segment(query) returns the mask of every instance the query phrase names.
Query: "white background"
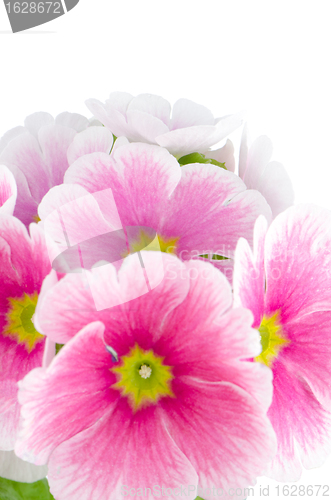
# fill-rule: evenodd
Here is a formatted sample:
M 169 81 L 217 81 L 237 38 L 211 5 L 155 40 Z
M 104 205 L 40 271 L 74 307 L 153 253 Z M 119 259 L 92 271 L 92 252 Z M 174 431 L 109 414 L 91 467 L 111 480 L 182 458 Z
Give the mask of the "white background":
M 330 185 L 331 176 L 330 141 L 331 82 L 330 55 L 331 42 L 330 27 L 331 4 L 327 1 L 288 1 L 223 0 L 185 1 L 80 0 L 78 6 L 64 16 L 47 24 L 24 33 L 12 35 L 4 6 L 0 3 L 0 135 L 10 128 L 23 123 L 25 116 L 36 111 L 48 111 L 55 115 L 65 110 L 90 115 L 84 104 L 85 98 L 94 97 L 104 101 L 110 92 L 116 90 L 128 91 L 134 95 L 145 92 L 161 95 L 173 103 L 181 96 L 206 105 L 216 117 L 246 109 L 251 139 L 266 133 L 274 143 L 274 159 L 284 164 L 293 180 L 297 202 L 312 202 L 331 208 Z M 330 461 L 321 468 L 305 472 L 298 484 L 329 484 L 331 494 Z M 275 481 L 258 479 L 258 484 L 270 485 L 270 498 L 276 498 Z M 231 137 L 237 144 L 240 137 L 239 131 Z M 255 496 L 259 496 L 259 488 L 255 488 Z

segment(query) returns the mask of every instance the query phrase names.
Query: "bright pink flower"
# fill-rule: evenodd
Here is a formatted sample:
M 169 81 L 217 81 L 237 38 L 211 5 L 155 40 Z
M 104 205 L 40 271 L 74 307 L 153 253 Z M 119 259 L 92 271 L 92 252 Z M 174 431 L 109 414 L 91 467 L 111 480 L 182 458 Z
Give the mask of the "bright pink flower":
M 114 196 L 116 211 L 105 199 L 100 208 L 89 206 L 88 210 L 83 205 L 80 210 L 92 213 L 83 224 L 78 224 L 80 235 L 77 241 L 86 240 L 94 235 L 97 226 L 109 224 L 109 232 L 122 227 L 143 227 L 151 228 L 158 233 L 161 250 L 173 253 L 185 260 L 208 254 L 222 255 L 226 260 L 215 260 L 211 262 L 225 272 L 230 272 L 226 275 L 231 280 L 232 266 L 232 259 L 237 241 L 241 235 L 251 241 L 254 223 L 259 214 L 264 214 L 269 220 L 271 216 L 269 207 L 261 194 L 253 190 L 248 190 L 240 178 L 232 173 L 214 165 L 191 164 L 180 167 L 175 158 L 165 149 L 155 146 L 139 143 L 118 146 L 111 155 L 104 153 L 94 153 L 80 157 L 69 167 L 64 178 L 64 185 L 52 188 L 43 199 L 39 207 L 39 215 L 43 222 L 51 212 L 77 197 L 90 193 L 97 193 L 110 188 Z M 73 227 L 81 216 L 79 212 L 66 213 L 66 223 Z M 143 236 L 138 232 L 136 239 L 135 249 L 142 249 Z M 51 230 L 51 222 L 47 221 L 47 231 Z M 79 147 L 75 155 L 80 156 Z
M 233 280 L 235 304 L 250 309 L 254 315 L 253 326 L 260 330 L 263 352 L 256 360 L 272 368 L 274 376 L 273 383 L 274 388 L 273 401 L 268 413 L 278 439 L 278 453 L 266 475 L 282 481 L 298 480 L 301 474 L 301 463 L 307 468 L 320 466 L 331 451 L 331 394 L 330 390 L 331 376 L 331 212 L 312 205 L 299 205 L 288 209 L 273 221 L 268 231 L 266 221 L 261 217 L 256 221 L 254 255 L 245 239 L 239 240 L 235 256 L 234 281 Z
M 71 338 L 47 369 L 37 367 L 20 384 L 19 400 L 22 405 L 22 426 L 16 449 L 18 455 L 40 465 L 48 462 L 51 491 L 57 500 L 118 499 L 121 495 L 121 484 L 138 489 L 158 485 L 173 488 L 189 484 L 205 488 L 215 486 L 227 490 L 231 487 L 244 487 L 253 482 L 274 455 L 276 439 L 265 413 L 271 401 L 271 370 L 261 365 L 242 360 L 257 355 L 261 351 L 258 334 L 250 325 L 252 318 L 250 311 L 242 309 L 233 310 L 231 288 L 224 276 L 208 263 L 193 260 L 185 264 L 175 257 L 163 253 L 160 267 L 160 252 L 140 252 L 145 267 L 164 277 L 159 286 L 131 301 L 127 301 L 132 289 L 137 287 L 136 276 L 142 271 L 133 255 L 127 258 L 117 274 L 112 264 L 101 267 L 99 293 L 119 297 L 120 305 L 96 313 L 89 288 L 70 288 L 70 275 L 66 277 L 66 293 L 62 297 L 62 313 L 66 314 L 74 303 L 75 326 L 87 325 L 75 336 L 72 327 L 51 337 L 60 341 Z M 196 490 L 190 493 L 189 498 L 195 498 Z
M 45 343 L 43 335 L 37 332 L 32 322 L 32 317 L 34 313 L 43 280 L 51 269 L 50 263 L 44 237 L 39 227 L 35 224 L 31 224 L 30 229 L 31 238 L 22 223 L 13 216 L 1 215 L 0 220 L 0 361 L 1 368 L 0 377 L 0 418 L 1 422 L 0 445 L 1 450 L 13 450 L 15 441 L 19 416 L 19 405 L 17 401 L 17 382 L 21 379 L 33 368 L 42 364 Z
M 274 161 L 270 161 L 272 153 L 272 144 L 270 140 L 267 136 L 261 136 L 256 139 L 248 149 L 247 142 L 247 126 L 245 126 L 243 131 L 240 150 L 239 165 L 239 175 L 249 189 L 256 189 L 264 196 L 271 208 L 274 217 L 293 204 L 294 200 L 294 193 L 292 183 L 284 167 L 281 163 Z
M 114 135 L 127 137 L 131 142 L 144 142 L 152 144 L 157 144 L 167 149 L 178 158 L 191 152 L 203 152 L 224 138 L 241 125 L 243 116 L 239 113 L 216 119 L 208 109 L 187 99 L 180 99 L 174 104 L 171 117 L 171 104 L 160 96 L 149 94 L 141 94 L 135 97 L 125 92 L 112 92 L 105 104 L 95 99 L 89 99 L 86 103 L 89 109 Z
M 17 193 L 17 188 L 14 176 L 6 166 L 0 164 L 0 214 L 8 214 L 12 215 L 14 210 L 16 201 Z
M 80 115 L 66 112 L 61 114 L 54 119 L 50 114 L 41 112 L 28 116 L 25 121 L 25 127 L 17 127 L 7 133 L 1 140 L 0 157 L 0 163 L 6 165 L 14 175 L 17 184 L 18 194 L 14 215 L 27 225 L 32 222 L 37 220 L 37 207 L 42 198 L 50 188 L 63 182 L 64 173 L 68 167 L 67 152 L 69 146 L 78 131 L 85 129 L 88 125 L 88 120 Z

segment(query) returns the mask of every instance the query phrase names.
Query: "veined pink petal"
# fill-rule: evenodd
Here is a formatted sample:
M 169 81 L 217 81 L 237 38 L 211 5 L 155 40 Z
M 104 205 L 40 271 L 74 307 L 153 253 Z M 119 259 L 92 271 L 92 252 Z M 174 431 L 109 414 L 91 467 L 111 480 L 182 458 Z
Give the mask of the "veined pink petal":
M 180 381 L 174 380 L 174 384 L 177 400 L 167 399 L 161 400 L 161 405 L 164 410 L 166 425 L 178 446 L 188 458 L 199 475 L 199 485 L 204 488 L 212 487 L 223 488 L 226 492 L 232 487 L 245 487 L 255 483 L 256 476 L 263 474 L 267 462 L 273 458 L 275 450 L 275 438 L 272 428 L 265 415 L 259 408 L 248 393 L 229 382 L 208 382 L 189 377 L 182 377 Z M 196 438 L 199 434 L 199 452 L 196 454 Z
M 19 403 L 24 406 L 21 411 L 23 420 L 15 448 L 17 455 L 38 465 L 45 464 L 56 446 L 93 424 L 117 401 L 119 392 L 109 387 L 116 381 L 115 375 L 109 370 L 111 366 L 111 358 L 105 347 L 103 339 L 104 326 L 99 321 L 89 325 L 64 346 L 47 369 L 37 368 L 31 371 L 19 384 Z M 33 424 L 33 433 L 29 428 Z
M 179 260 L 172 256 L 158 252 L 140 252 L 146 269 L 153 268 L 153 277 L 161 283 L 156 288 L 149 291 L 145 279 L 137 282 L 137 277 L 141 275 L 141 265 L 135 254 L 128 257 L 122 267 L 117 274 L 114 266 L 110 265 L 98 268 L 99 278 L 96 283 L 95 290 L 92 294 L 87 277 L 82 274 L 69 274 L 43 295 L 41 304 L 36 310 L 36 320 L 41 331 L 47 333 L 48 337 L 59 343 L 65 343 L 84 326 L 93 321 L 100 320 L 106 325 L 106 338 L 111 333 L 110 344 L 116 336 L 117 341 L 121 346 L 121 332 L 123 327 L 127 329 L 126 323 L 121 322 L 119 318 L 125 317 L 133 329 L 152 332 L 154 340 L 160 333 L 158 325 L 160 317 L 165 318 L 170 311 L 182 302 L 188 291 L 189 281 L 184 272 L 185 267 Z M 95 298 L 99 295 L 107 298 L 108 303 L 118 307 L 97 311 L 93 299 L 93 293 Z M 127 336 L 123 336 L 123 349 L 126 349 Z M 160 267 L 159 261 L 161 255 L 164 269 Z M 130 301 L 133 293 L 136 298 Z M 66 296 L 66 304 L 62 301 Z M 183 279 L 179 278 L 182 271 Z
M 15 179 L 13 175 L 7 167 L 3 165 L 0 165 L 0 214 L 4 213 L 12 215 L 14 211 L 17 195 L 17 187 Z
M 239 177 L 216 166 L 212 165 L 191 164 L 181 167 L 182 178 L 168 204 L 167 211 L 167 217 L 158 231 L 165 236 L 181 235 L 176 248 L 176 254 L 185 259 L 198 256 L 196 250 L 202 254 L 211 253 L 218 253 L 223 256 L 229 258 L 233 257 L 235 247 L 239 237 L 244 235 L 251 242 L 254 223 L 259 214 L 263 214 L 270 220 L 270 209 L 263 198 L 257 191 L 247 190 Z
M 78 159 L 68 170 L 65 176 L 65 183 L 78 183 L 90 192 L 98 191 L 111 187 L 123 225 L 141 225 L 157 229 L 157 214 L 160 210 L 160 202 L 167 199 L 178 183 L 181 175 L 181 169 L 177 161 L 166 150 L 153 146 L 136 143 L 117 148 L 112 156 L 101 153 L 96 153 Z
M 286 337 L 291 343 L 291 348 L 286 350 L 286 358 L 282 357 L 283 361 L 290 370 L 305 380 L 319 401 L 330 411 L 331 407 L 330 378 L 331 380 L 331 349 L 330 336 L 331 310 L 327 311 L 318 311 L 309 313 L 298 318 L 295 318 L 286 323 L 283 327 Z
M 50 458 L 48 479 L 52 493 L 60 500 L 117 500 L 131 488 L 157 499 L 162 493 L 162 487 L 167 488 L 167 496 L 176 496 L 176 491 L 180 491 L 181 485 L 192 485 L 197 486 L 198 476 L 191 463 L 177 446 L 163 423 L 163 412 L 149 408 L 128 420 L 124 401 L 111 413 L 109 412 L 94 425 L 63 443 L 54 451 Z M 196 489 L 187 493 L 187 499 L 194 500 Z M 91 452 L 86 454 L 87 447 Z M 150 488 L 150 492 L 144 488 Z M 175 495 L 171 494 L 175 489 Z
M 28 483 L 32 483 L 39 480 L 43 479 L 47 474 L 47 466 L 36 466 L 28 462 L 22 460 L 16 455 L 14 451 L 0 451 L 0 477 L 14 481 Z
M 331 451 L 331 441 L 330 434 L 331 414 L 325 410 L 315 397 L 305 380 L 287 367 L 287 363 L 276 360 L 273 367 L 274 377 L 274 387 L 273 402 L 268 412 L 269 417 L 277 436 L 278 448 L 276 458 L 269 466 L 265 474 L 279 481 L 289 481 L 298 480 L 301 475 L 301 468 L 298 451 L 305 467 L 309 468 L 318 466 L 322 464 Z
M 294 318 L 312 312 L 331 309 L 330 281 L 331 251 L 331 213 L 327 210 L 310 204 L 306 204 L 289 208 L 275 219 L 271 225 L 265 239 L 266 294 L 266 314 L 270 315 L 279 310 L 281 311 L 280 322 L 285 323 Z
M 75 136 L 71 144 L 68 149 L 67 154 L 69 165 L 71 164 L 80 157 L 90 153 L 99 152 L 103 152 L 109 154 L 111 150 L 113 143 L 113 134 L 109 130 L 104 127 L 93 126 L 88 128 Z
M 267 221 L 263 216 L 259 216 L 255 224 L 254 231 L 254 254 L 245 238 L 240 238 L 237 245 L 235 253 L 235 263 L 233 280 L 234 298 L 234 305 L 248 308 L 254 314 L 254 321 L 253 325 L 256 329 L 260 326 L 264 312 L 265 273 L 264 266 L 264 242 L 267 229 Z

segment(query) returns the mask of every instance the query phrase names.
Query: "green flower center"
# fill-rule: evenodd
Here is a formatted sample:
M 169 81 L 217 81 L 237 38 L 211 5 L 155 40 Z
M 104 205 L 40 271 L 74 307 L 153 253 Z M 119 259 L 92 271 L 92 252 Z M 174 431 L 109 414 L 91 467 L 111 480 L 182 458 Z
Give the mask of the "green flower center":
M 152 236 L 143 230 L 140 230 L 139 233 L 131 243 L 130 241 L 130 253 L 138 252 L 142 250 L 147 251 L 159 251 L 172 254 L 176 254 L 176 246 L 179 239 L 178 237 L 172 238 L 164 238 L 158 235 L 152 240 Z M 122 256 L 123 259 L 130 254 L 127 250 Z
M 6 325 L 3 331 L 3 336 L 8 336 L 15 340 L 19 344 L 24 344 L 29 354 L 38 343 L 44 339 L 44 335 L 40 334 L 35 328 L 32 321 L 32 317 L 35 311 L 38 298 L 38 294 L 36 293 L 29 295 L 25 293 L 21 298 L 8 298 L 10 306 L 6 316 Z
M 128 397 L 131 406 L 135 412 L 142 407 L 157 403 L 162 397 L 167 396 L 174 397 L 171 389 L 170 382 L 173 377 L 171 367 L 163 364 L 163 358 L 155 354 L 152 350 L 144 351 L 136 344 L 131 350 L 128 355 L 124 356 L 120 359 L 122 365 L 112 368 L 111 371 L 117 375 L 117 381 L 112 387 L 119 390 L 122 396 Z
M 279 322 L 279 315 L 277 311 L 273 316 L 269 317 L 264 316 L 261 323 L 259 329 L 261 341 L 262 351 L 260 355 L 254 358 L 256 362 L 257 361 L 263 363 L 269 367 L 271 367 L 274 360 L 278 355 L 280 351 L 290 341 L 284 338 L 281 326 Z

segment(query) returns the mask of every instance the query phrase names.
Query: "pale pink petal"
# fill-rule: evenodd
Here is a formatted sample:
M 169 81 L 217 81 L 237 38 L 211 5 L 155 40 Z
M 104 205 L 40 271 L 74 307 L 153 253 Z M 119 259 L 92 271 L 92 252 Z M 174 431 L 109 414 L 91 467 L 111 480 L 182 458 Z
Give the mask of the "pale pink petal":
M 168 132 L 169 130 L 166 124 L 158 118 L 151 115 L 145 112 L 134 109 L 128 109 L 127 113 L 127 117 L 128 125 L 130 128 L 130 132 L 129 137 L 131 141 L 154 143 L 156 142 L 156 137 L 160 135 Z
M 9 451 L 13 449 L 15 444 L 18 423 L 19 421 L 20 408 L 17 402 L 17 393 L 18 391 L 17 382 L 14 378 L 16 374 L 12 374 L 13 378 L 5 378 L 0 381 L 0 427 L 1 431 L 0 436 L 0 449 L 2 450 Z M 2 367 L 2 378 L 7 375 L 6 367 Z M 11 352 L 7 352 L 7 356 L 11 356 Z
M 243 128 L 240 147 L 239 156 L 238 174 L 242 179 L 244 178 L 247 167 L 248 153 L 248 134 L 247 123 L 245 123 Z
M 26 117 L 24 123 L 26 129 L 36 138 L 38 138 L 38 133 L 41 127 L 49 125 L 54 123 L 54 119 L 51 114 L 50 114 L 46 112 L 36 112 Z
M 273 401 L 268 413 L 269 418 L 277 435 L 278 448 L 276 458 L 269 466 L 265 474 L 278 481 L 297 481 L 301 475 L 301 466 L 299 460 L 300 454 L 303 465 L 308 468 L 320 466 L 331 452 L 331 440 L 330 436 L 331 414 L 325 410 L 315 397 L 305 380 L 301 378 L 287 366 L 284 358 L 284 363 L 277 360 L 273 364 L 274 379 L 273 384 L 274 388 Z
M 13 175 L 7 167 L 3 165 L 0 165 L 0 214 L 4 213 L 12 215 L 14 211 L 17 195 L 17 187 L 15 179 Z
M 166 130 L 168 130 L 170 119 L 171 106 L 169 102 L 163 98 L 159 96 L 151 94 L 140 94 L 132 99 L 128 104 L 126 111 L 128 116 L 134 110 L 149 114 L 154 117 L 163 122 L 166 126 Z
M 50 124 L 41 128 L 38 133 L 38 138 L 40 146 L 42 150 L 45 169 L 47 173 L 48 181 L 50 183 L 49 187 L 62 183 L 64 174 L 68 167 L 67 152 L 68 148 L 76 134 L 75 130 L 70 128 L 54 124 Z
M 11 129 L 4 134 L 0 139 L 0 155 L 2 152 L 11 140 L 16 137 L 23 133 L 27 132 L 26 131 L 25 127 L 21 126 L 18 126 Z
M 87 279 L 84 274 L 74 273 L 70 273 L 57 283 L 45 290 L 41 291 L 40 301 L 38 301 L 34 317 L 34 322 L 37 327 L 39 332 L 46 334 L 48 338 L 58 343 L 63 344 L 67 342 L 83 327 L 99 318 L 96 310 L 91 292 L 89 288 Z
M 261 178 L 267 164 L 270 160 L 272 153 L 272 144 L 270 140 L 267 136 L 260 136 L 254 141 L 248 151 L 246 163 L 246 168 L 240 163 L 239 169 L 239 173 L 240 177 L 244 180 L 245 184 L 250 188 L 259 189 Z M 243 145 L 244 149 L 247 146 Z
M 33 221 L 38 214 L 37 209 L 38 209 L 38 205 L 37 201 L 33 198 L 25 176 L 21 171 L 21 170 L 14 165 L 9 168 L 14 176 L 17 186 L 17 197 L 14 212 L 14 216 L 21 220 L 27 227 Z
M 192 152 L 203 152 L 223 139 L 242 124 L 242 113 L 237 114 L 224 117 L 215 125 L 196 125 L 189 127 L 173 130 L 162 135 L 156 136 L 155 141 L 161 146 L 166 148 L 175 156 L 180 157 Z
M 1 163 L 2 163 L 12 170 L 12 167 L 19 168 L 26 178 L 29 188 L 34 199 L 39 201 L 49 188 L 50 184 L 44 169 L 44 163 L 41 151 L 37 139 L 31 134 L 26 132 L 11 140 L 1 154 L 0 159 Z M 17 180 L 18 190 L 20 192 L 19 180 Z M 37 178 L 39 182 L 35 182 Z
M 206 158 L 210 158 L 215 160 L 221 163 L 225 163 L 225 166 L 228 171 L 234 172 L 235 170 L 234 147 L 232 142 L 228 138 L 225 145 L 221 148 L 216 150 L 206 151 L 204 154 Z
M 291 180 L 283 165 L 280 163 L 273 161 L 267 164 L 259 182 L 259 187 L 256 187 L 263 195 L 272 209 L 273 217 L 277 217 L 276 216 L 294 203 L 294 192 Z
M 255 401 L 247 392 L 229 382 L 207 382 L 191 377 L 182 377 L 173 379 L 173 384 L 176 400 L 165 398 L 159 403 L 164 410 L 166 425 L 175 442 L 188 458 L 199 475 L 199 484 L 204 488 L 211 487 L 216 485 L 227 491 L 232 487 L 246 487 L 256 482 L 256 476 L 263 474 L 267 463 L 274 456 L 276 443 L 274 433 L 268 420 Z M 197 436 L 199 436 L 199 442 L 197 451 Z
M 331 258 L 331 214 L 329 210 L 310 204 L 305 204 L 292 207 L 281 214 L 273 221 L 267 233 L 265 241 L 266 293 L 266 306 L 265 313 L 270 316 L 280 309 L 280 321 L 283 323 L 307 313 L 331 309 L 330 280 Z
M 129 104 L 134 97 L 134 96 L 126 92 L 122 92 L 116 91 L 110 94 L 109 97 L 106 102 L 110 105 L 116 110 L 123 114 L 123 116 L 126 112 Z
M 129 418 L 124 404 L 117 407 L 112 413 L 108 413 L 94 425 L 58 446 L 50 457 L 48 478 L 53 495 L 59 500 L 119 500 L 128 489 L 133 488 L 144 495 L 145 488 L 150 488 L 150 493 L 146 489 L 146 497 L 157 498 L 162 494 L 162 487 L 172 489 L 165 491 L 173 498 L 171 491 L 184 485 L 193 485 L 195 488 L 188 492 L 186 487 L 186 499 L 195 500 L 198 477 L 191 463 L 177 446 L 163 423 L 163 412 L 152 407 Z
M 111 358 L 105 347 L 103 339 L 104 326 L 98 321 L 89 325 L 64 346 L 47 369 L 37 368 L 31 371 L 19 384 L 19 401 L 22 406 L 21 411 L 22 421 L 15 447 L 17 455 L 38 465 L 46 464 L 53 450 L 61 443 L 95 423 L 118 398 L 118 391 L 109 388 L 116 380 L 115 376 L 109 369 L 111 365 Z
M 215 120 L 212 114 L 209 109 L 202 105 L 196 103 L 188 99 L 181 98 L 174 104 L 172 112 L 171 125 L 170 129 L 173 130 L 180 128 L 190 127 L 196 125 L 215 125 Z
M 76 113 L 64 112 L 60 114 L 54 119 L 56 124 L 74 129 L 76 132 L 80 132 L 84 130 L 89 126 L 89 122 L 87 118 L 82 115 Z
M 56 343 L 51 340 L 48 338 L 46 338 L 43 356 L 42 365 L 43 368 L 48 368 L 51 362 L 54 358 L 56 354 Z
M 127 123 L 125 116 L 107 101 L 106 100 L 106 104 L 103 104 L 99 101 L 95 99 L 88 99 L 85 103 L 88 108 L 99 121 L 113 133 L 116 137 L 123 136 L 130 136 L 131 130 Z
M 113 142 L 113 134 L 109 130 L 104 127 L 90 127 L 75 136 L 73 141 L 69 147 L 67 153 L 68 161 L 71 165 L 75 160 L 84 155 L 96 152 L 103 152 L 109 154 L 112 148 Z
M 52 187 L 43 198 L 38 206 L 38 214 L 41 220 L 43 220 L 55 210 L 59 208 L 63 205 L 71 201 L 78 199 L 80 197 L 85 196 L 89 193 L 84 188 L 76 184 L 61 184 L 61 185 Z
M 245 307 L 254 313 L 254 321 L 253 325 L 256 329 L 260 326 L 264 312 L 265 273 L 264 268 L 264 242 L 267 229 L 267 220 L 261 215 L 255 223 L 254 232 L 254 254 L 245 238 L 240 238 L 237 245 L 235 253 L 235 261 L 233 281 L 234 297 L 234 306 Z
M 43 479 L 47 474 L 47 466 L 37 466 L 28 462 L 24 461 L 17 456 L 14 451 L 0 451 L 0 476 L 3 478 L 18 482 L 31 483 Z

